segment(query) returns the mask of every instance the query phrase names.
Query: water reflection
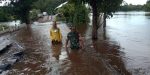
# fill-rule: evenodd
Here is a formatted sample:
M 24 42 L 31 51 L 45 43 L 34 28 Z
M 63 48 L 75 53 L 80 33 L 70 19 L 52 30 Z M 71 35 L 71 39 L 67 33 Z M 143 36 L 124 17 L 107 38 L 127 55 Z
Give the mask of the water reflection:
M 125 64 L 122 56 L 125 54 L 121 52 L 120 49 L 119 45 L 115 45 L 117 44 L 115 42 L 111 42 L 108 40 L 99 39 L 98 41 L 93 41 L 93 46 L 96 51 L 101 54 L 104 59 L 105 59 L 107 63 L 111 65 L 115 70 L 116 71 L 120 73 L 118 74 L 125 75 L 133 75 L 126 69 L 126 65 Z
M 57 45 L 52 45 L 51 49 L 52 47 L 52 56 L 56 58 L 56 60 L 59 60 L 59 55 L 60 57 L 61 53 L 62 44 L 55 44 Z
M 150 12 L 146 13 L 145 12 L 145 16 L 149 19 L 150 19 Z
M 109 41 L 116 41 L 121 48 L 117 50 L 119 50 L 120 51 L 119 53 L 124 64 L 125 64 L 125 68 L 126 68 L 134 75 L 140 75 L 144 74 L 145 75 L 149 75 L 150 71 L 148 71 L 150 64 L 144 62 L 150 62 L 149 59 L 150 59 L 149 54 L 150 47 L 148 46 L 150 43 L 150 38 L 149 40 L 150 34 L 149 36 L 150 29 L 149 31 L 150 25 L 149 16 L 144 16 L 150 12 L 126 12 L 126 14 L 131 14 L 126 17 L 127 15 L 122 14 L 125 12 L 118 12 L 118 15 L 114 15 L 114 17 L 110 19 L 107 20 L 107 32 L 109 33 L 108 36 L 110 38 Z M 124 54 L 120 54 L 120 53 L 124 53 Z

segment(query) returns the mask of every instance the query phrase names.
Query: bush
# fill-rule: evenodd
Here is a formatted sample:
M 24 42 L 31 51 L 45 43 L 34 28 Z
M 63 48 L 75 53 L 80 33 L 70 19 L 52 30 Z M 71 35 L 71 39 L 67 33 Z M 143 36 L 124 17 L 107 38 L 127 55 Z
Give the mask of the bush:
M 1 31 L 4 29 L 2 28 L 7 29 L 10 27 L 6 25 L 0 25 L 0 31 Z
M 38 14 L 42 13 L 39 11 L 41 10 L 33 9 L 32 9 L 29 14 L 30 20 L 34 21 L 38 19 Z
M 11 14 L 9 12 L 7 7 L 0 7 L 0 22 L 5 22 L 11 20 Z
M 63 14 L 64 17 L 66 22 L 71 23 L 73 23 L 73 25 L 78 25 L 87 24 L 89 21 L 88 12 L 89 14 L 87 7 L 86 9 L 85 5 L 82 4 L 77 6 L 73 4 L 69 3 L 66 4 L 62 6 L 62 7 L 57 9 L 57 13 L 59 13 Z

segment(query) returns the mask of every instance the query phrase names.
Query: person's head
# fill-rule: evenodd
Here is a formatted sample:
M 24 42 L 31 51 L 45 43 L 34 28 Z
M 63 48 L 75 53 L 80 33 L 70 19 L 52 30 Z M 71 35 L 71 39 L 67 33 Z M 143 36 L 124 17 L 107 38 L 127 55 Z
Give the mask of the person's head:
M 72 26 L 70 28 L 71 31 L 76 31 L 76 28 Z
M 56 21 L 53 21 L 53 28 L 57 28 L 57 24 Z

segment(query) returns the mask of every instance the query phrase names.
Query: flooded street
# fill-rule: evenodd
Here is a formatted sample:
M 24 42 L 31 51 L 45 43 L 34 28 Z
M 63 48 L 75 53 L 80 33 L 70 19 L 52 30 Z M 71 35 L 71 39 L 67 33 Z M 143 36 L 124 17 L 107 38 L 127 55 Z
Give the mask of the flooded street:
M 66 36 L 69 31 L 68 27 L 63 23 L 58 23 L 58 28 L 59 26 L 63 35 L 63 44 L 61 45 L 53 45 L 52 47 L 49 37 L 49 30 L 51 26 L 51 23 L 49 22 L 45 22 L 47 23 L 35 23 L 28 29 L 25 28 L 17 32 L 12 34 L 9 36 L 8 37 L 10 41 L 18 43 L 23 49 L 24 47 L 24 55 L 22 59 L 18 62 L 12 66 L 10 70 L 8 70 L 7 75 L 114 75 L 118 74 L 112 67 L 107 65 L 108 64 L 104 62 L 106 61 L 102 59 L 102 55 L 99 53 L 94 49 L 92 41 L 86 41 L 86 40 L 90 40 L 91 36 L 89 34 L 90 32 L 88 31 L 92 29 L 89 28 L 89 29 L 85 26 L 83 24 L 83 27 L 79 28 L 79 31 L 82 30 L 82 35 L 87 37 L 85 39 L 86 47 L 85 49 L 77 51 L 73 51 L 69 49 L 67 50 L 65 50 L 64 45 L 66 37 Z M 86 34 L 84 33 L 89 32 Z M 11 38 L 9 38 L 10 37 L 11 35 Z
M 22 59 L 13 65 L 8 71 L 4 72 L 5 74 L 3 75 L 150 75 L 150 33 L 149 35 L 150 29 L 150 16 L 145 16 L 145 12 L 117 12 L 119 13 L 115 13 L 114 17 L 110 19 L 107 19 L 107 25 L 106 32 L 102 32 L 101 28 L 99 31 L 99 40 L 97 41 L 92 41 L 91 38 L 91 32 L 92 27 L 90 26 L 84 25 L 77 27 L 78 30 L 84 38 L 85 48 L 81 50 L 75 51 L 68 49 L 67 51 L 64 47 L 65 42 L 67 34 L 69 30 L 66 24 L 62 22 L 58 22 L 58 27 L 59 27 L 63 36 L 63 41 L 62 39 L 63 44 L 57 45 L 52 45 L 50 41 L 50 38 L 49 31 L 53 23 L 49 22 L 39 23 L 37 22 L 33 23 L 30 28 L 24 28 L 18 31 L 14 32 L 13 33 L 4 35 L 0 37 L 1 44 L 6 43 L 12 43 L 12 47 L 10 47 L 10 49 L 4 53 L 0 55 L 0 62 L 14 51 L 21 50 L 23 50 L 24 54 Z

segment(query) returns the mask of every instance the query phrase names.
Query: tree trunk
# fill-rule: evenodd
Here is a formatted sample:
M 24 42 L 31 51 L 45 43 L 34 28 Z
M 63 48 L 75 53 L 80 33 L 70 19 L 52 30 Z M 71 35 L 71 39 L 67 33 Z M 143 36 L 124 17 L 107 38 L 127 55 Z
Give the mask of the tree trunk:
M 107 16 L 105 12 L 104 14 L 103 17 L 104 15 L 103 20 L 104 21 L 103 28 L 103 37 L 105 41 L 107 39 L 106 34 L 106 20 Z
M 25 20 L 25 24 L 26 22 L 27 28 L 29 28 L 31 24 L 30 20 L 31 21 L 29 18 L 29 13 L 26 13 Z
M 98 38 L 98 31 L 97 33 L 98 27 L 98 23 L 97 25 L 98 21 L 97 23 L 98 17 L 98 12 L 96 2 L 96 0 L 93 0 L 92 6 L 93 16 L 92 22 L 93 26 L 92 33 L 92 38 L 93 40 L 97 40 Z
M 104 22 L 103 28 L 105 29 L 106 27 L 106 20 L 107 16 L 105 12 L 104 14 L 104 18 L 103 16 Z

